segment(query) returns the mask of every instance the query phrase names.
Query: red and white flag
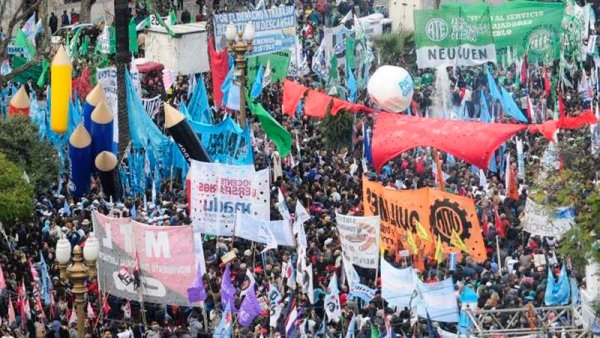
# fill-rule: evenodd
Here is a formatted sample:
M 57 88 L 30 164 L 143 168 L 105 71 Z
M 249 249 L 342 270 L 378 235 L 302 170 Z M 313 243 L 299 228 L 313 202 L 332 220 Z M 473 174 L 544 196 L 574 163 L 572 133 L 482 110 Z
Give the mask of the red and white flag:
M 88 301 L 87 306 L 87 316 L 89 319 L 93 319 L 96 318 L 96 315 L 94 311 L 92 305 L 91 307 L 91 302 Z

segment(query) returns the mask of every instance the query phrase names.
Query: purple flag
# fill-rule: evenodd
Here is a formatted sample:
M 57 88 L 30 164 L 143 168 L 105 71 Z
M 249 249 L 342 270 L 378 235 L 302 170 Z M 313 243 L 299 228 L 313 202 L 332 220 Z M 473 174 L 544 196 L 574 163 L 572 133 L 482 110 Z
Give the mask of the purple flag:
M 241 305 L 240 310 L 238 314 L 238 321 L 241 325 L 245 327 L 249 327 L 252 323 L 255 318 L 261 313 L 262 309 L 261 305 L 256 297 L 255 291 L 255 287 L 253 284 L 248 290 L 244 299 Z
M 204 289 L 202 277 L 202 271 L 199 266 L 197 269 L 197 276 L 192 286 L 187 289 L 188 301 L 191 303 L 200 301 L 204 301 L 207 297 L 206 293 Z
M 227 308 L 227 306 L 229 303 L 231 311 L 236 312 L 235 307 L 235 300 L 236 290 L 234 286 L 232 285 L 231 281 L 230 264 L 227 264 L 225 272 L 224 272 L 221 284 L 221 303 L 223 309 Z

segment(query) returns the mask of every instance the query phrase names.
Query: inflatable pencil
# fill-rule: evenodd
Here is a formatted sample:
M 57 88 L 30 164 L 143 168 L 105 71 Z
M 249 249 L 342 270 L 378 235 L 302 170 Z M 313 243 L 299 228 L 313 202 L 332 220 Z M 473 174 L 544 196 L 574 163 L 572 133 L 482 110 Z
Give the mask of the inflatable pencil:
M 92 113 L 97 106 L 102 102 L 106 102 L 106 100 L 103 88 L 101 84 L 97 84 L 90 92 L 86 97 L 85 101 L 83 105 L 83 112 L 82 117 L 83 123 L 85 128 L 89 131 L 91 130 L 91 117 Z
M 92 158 L 96 158 L 97 155 L 103 151 L 111 151 L 113 143 L 113 115 L 106 102 L 100 102 L 91 115 L 91 127 L 90 132 L 92 140 Z
M 21 86 L 17 92 L 11 99 L 9 103 L 8 110 L 8 115 L 13 116 L 18 115 L 29 116 L 30 110 L 30 100 L 24 86 Z
M 51 65 L 51 100 L 50 123 L 51 130 L 60 134 L 67 132 L 68 123 L 69 105 L 72 84 L 72 67 L 71 62 L 62 45 L 61 45 L 53 59 Z
M 95 165 L 98 170 L 100 180 L 105 197 L 108 199 L 112 198 L 113 201 L 116 200 L 116 183 L 115 178 L 116 172 L 117 160 L 116 156 L 112 153 L 108 151 L 104 151 L 96 156 L 95 161 Z
M 69 139 L 69 154 L 71 169 L 71 180 L 73 185 L 70 189 L 72 195 L 77 198 L 82 196 L 87 193 L 90 185 L 90 178 L 92 170 L 91 151 L 92 138 L 84 126 L 81 123 L 72 133 Z
M 210 157 L 201 143 L 197 135 L 193 130 L 183 114 L 167 103 L 164 104 L 165 118 L 165 127 L 169 132 L 175 141 L 188 163 L 190 163 L 190 160 L 195 160 L 203 162 L 211 162 Z

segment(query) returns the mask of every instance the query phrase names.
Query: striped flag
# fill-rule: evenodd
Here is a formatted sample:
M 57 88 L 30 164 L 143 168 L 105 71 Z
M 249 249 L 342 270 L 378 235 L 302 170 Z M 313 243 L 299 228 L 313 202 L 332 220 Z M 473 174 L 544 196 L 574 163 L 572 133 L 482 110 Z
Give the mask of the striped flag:
M 452 252 L 453 253 L 449 253 L 448 262 L 448 270 L 451 271 L 455 271 L 457 267 L 458 253 Z

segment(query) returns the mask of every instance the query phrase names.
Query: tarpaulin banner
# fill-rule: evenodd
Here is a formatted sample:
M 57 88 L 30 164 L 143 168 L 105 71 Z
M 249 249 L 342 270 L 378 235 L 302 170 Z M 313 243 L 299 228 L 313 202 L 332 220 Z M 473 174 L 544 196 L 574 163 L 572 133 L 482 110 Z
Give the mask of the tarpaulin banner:
M 265 69 L 270 62 L 271 70 L 271 83 L 282 82 L 286 78 L 290 62 L 290 51 L 282 51 L 248 58 L 247 65 L 247 72 L 248 78 L 247 83 L 250 84 L 254 83 L 254 79 L 261 64 Z
M 178 226 L 160 227 L 147 225 L 136 222 L 128 218 L 113 218 L 94 212 L 92 217 L 94 230 L 100 244 L 100 249 L 97 262 L 98 272 L 98 279 L 101 290 L 117 297 L 132 300 L 139 300 L 138 291 L 143 297 L 144 301 L 159 304 L 189 305 L 187 294 L 187 288 L 193 283 L 196 276 L 196 264 L 194 254 L 193 231 L 191 226 Z M 137 291 L 134 286 L 134 271 L 136 254 L 139 261 L 141 283 Z
M 224 121 L 214 125 L 210 125 L 189 121 L 194 131 L 200 139 L 207 152 L 213 161 L 226 164 L 253 164 L 253 155 L 249 129 L 243 130 L 228 116 Z
M 264 244 L 268 244 L 268 239 L 265 233 L 258 230 L 264 227 L 270 229 L 276 240 L 278 245 L 285 246 L 295 247 L 296 243 L 295 243 L 290 222 L 287 220 L 278 220 L 272 221 L 268 220 L 263 220 L 248 216 L 240 217 L 240 219 L 236 225 L 234 233 L 235 237 L 243 238 L 255 242 Z
M 358 217 L 336 214 L 336 222 L 342 248 L 342 253 L 346 261 L 361 267 L 375 269 L 377 269 L 378 259 L 380 224 L 379 216 L 372 216 Z
M 429 318 L 434 321 L 443 322 L 458 322 L 459 318 L 459 314 L 457 300 L 455 293 L 454 283 L 451 277 L 438 282 L 430 283 L 424 283 L 415 275 L 415 282 L 420 296 L 415 301 L 418 315 L 423 318 Z
M 102 85 L 104 92 L 107 104 L 111 110 L 113 114 L 113 142 L 118 144 L 118 98 L 117 93 L 118 89 L 117 84 L 117 68 L 113 66 L 105 68 L 96 68 L 96 75 L 97 83 Z
M 434 243 L 438 236 L 441 240 L 444 253 L 461 251 L 450 245 L 452 233 L 458 234 L 468 249 L 469 253 L 476 262 L 483 262 L 487 259 L 480 226 L 472 199 L 430 188 L 426 188 L 415 190 L 392 190 L 385 187 L 380 183 L 363 178 L 363 198 L 365 215 L 379 215 L 381 219 L 381 240 L 384 248 L 393 252 L 397 252 L 402 248 L 409 248 L 407 241 L 409 231 L 415 238 L 417 233 L 416 221 L 432 236 L 429 241 L 421 240 L 419 246 L 422 251 L 427 254 L 433 254 L 435 247 Z
M 417 56 L 417 65 L 421 68 L 436 68 L 442 65 L 469 66 L 482 64 L 488 62 L 496 62 L 496 47 L 493 40 L 489 8 L 474 16 L 470 17 L 460 8 L 414 10 L 416 52 Z
M 534 235 L 538 235 L 544 237 L 560 237 L 570 229 L 574 223 L 574 212 L 569 212 L 570 208 L 564 208 L 556 209 L 554 215 L 543 206 L 534 202 L 534 201 L 528 198 L 521 221 L 524 230 Z
M 194 231 L 202 233 L 223 236 L 231 236 L 234 230 L 236 214 L 244 217 L 249 215 L 258 219 L 270 219 L 269 186 L 269 169 L 254 172 L 254 165 L 231 165 L 192 161 L 190 191 L 191 189 L 191 215 Z
M 397 307 L 400 309 L 404 309 L 404 307 L 408 307 L 414 297 L 413 293 L 416 287 L 413 269 L 411 268 L 397 269 L 389 263 L 382 257 L 381 262 L 381 297 L 387 300 L 391 307 Z
M 295 45 L 296 31 L 296 10 L 295 6 L 284 6 L 261 10 L 218 14 L 213 16 L 214 22 L 216 49 L 220 50 L 228 44 L 225 38 L 225 32 L 228 25 L 231 21 L 235 24 L 237 31 L 244 31 L 246 25 L 250 20 L 255 28 L 256 33 L 253 43 L 253 50 L 251 55 L 255 56 L 289 49 Z
M 476 4 L 452 3 L 443 3 L 442 10 L 460 8 L 470 18 L 480 17 L 485 11 L 489 11 L 494 41 L 497 49 L 510 47 L 515 49 L 516 55 L 520 57 L 527 53 L 528 60 L 549 59 L 557 58 L 560 53 L 561 43 L 560 45 L 561 24 L 565 7 L 564 3 L 545 3 L 526 1 L 509 1 L 496 6 L 489 6 L 483 3 Z

